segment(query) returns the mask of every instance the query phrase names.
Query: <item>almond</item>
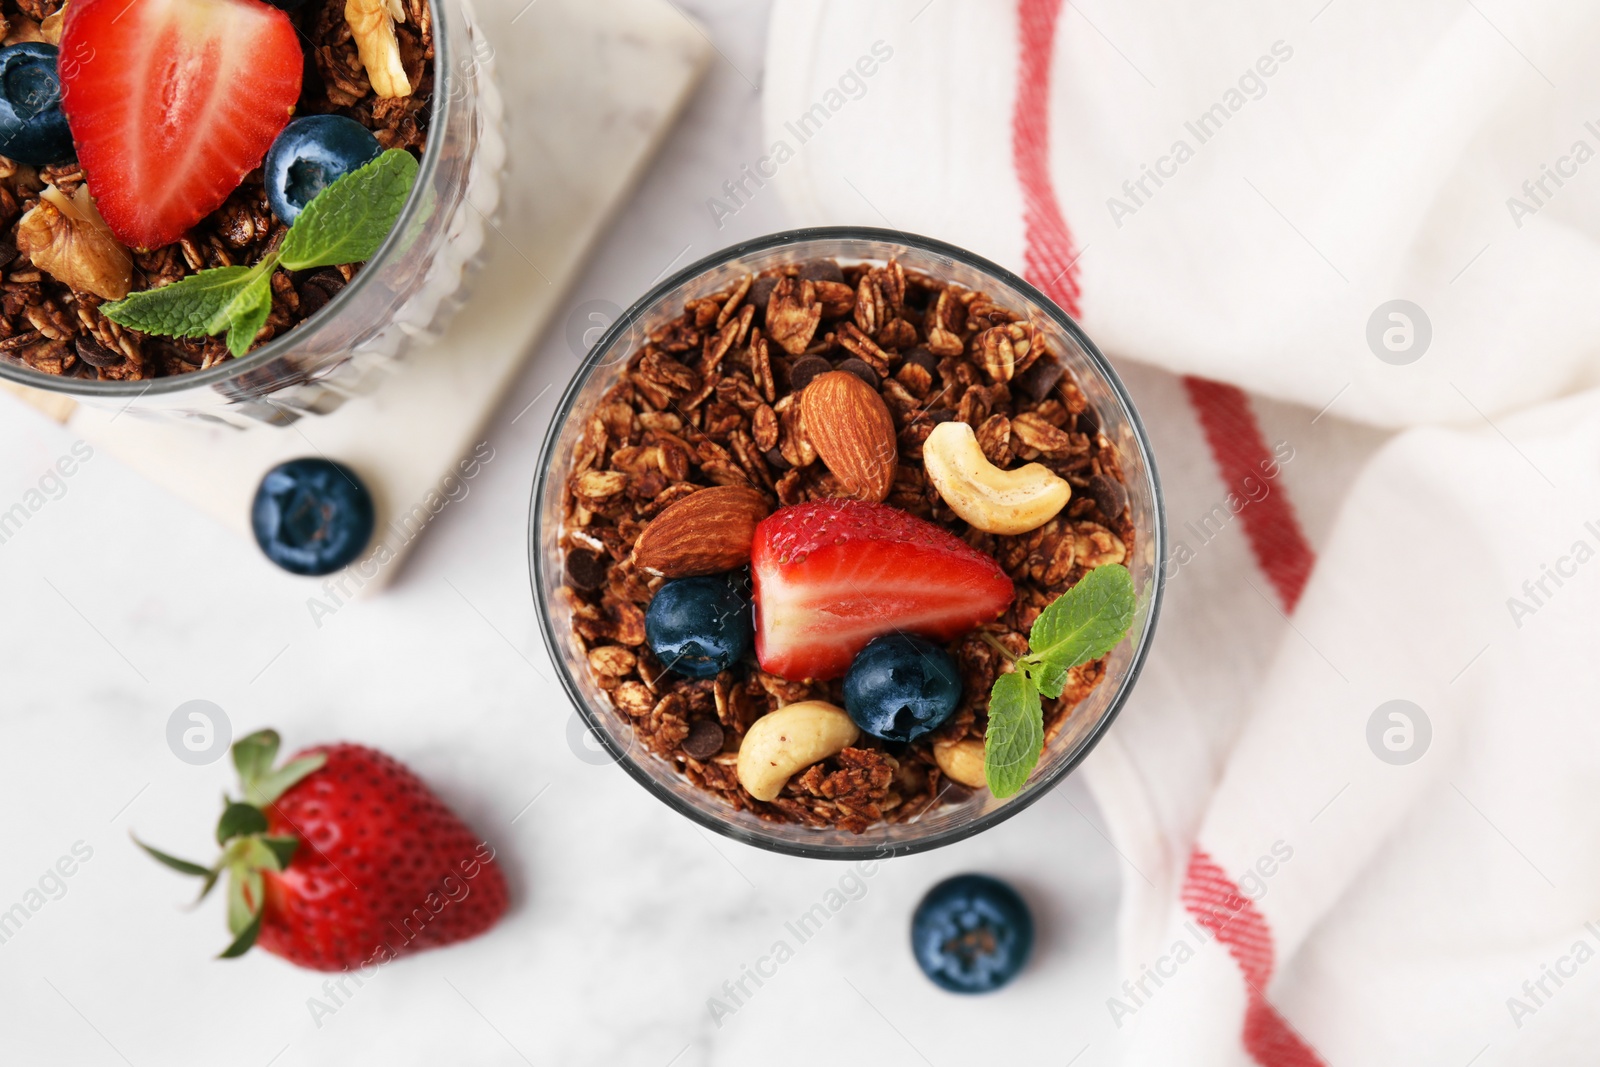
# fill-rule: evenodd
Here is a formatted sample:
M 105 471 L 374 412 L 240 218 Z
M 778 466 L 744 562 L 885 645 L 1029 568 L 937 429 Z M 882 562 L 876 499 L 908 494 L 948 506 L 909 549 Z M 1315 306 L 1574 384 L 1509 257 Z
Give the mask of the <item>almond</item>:
M 897 465 L 897 436 L 891 416 L 879 393 L 854 374 L 832 370 L 813 379 L 801 395 L 801 422 L 805 435 L 827 467 L 852 498 L 881 503 L 890 493 Z
M 757 490 L 744 486 L 715 486 L 701 489 L 671 504 L 647 525 L 634 547 L 634 563 L 642 571 L 670 578 L 718 574 L 749 563 L 755 527 L 770 512 L 765 499 Z

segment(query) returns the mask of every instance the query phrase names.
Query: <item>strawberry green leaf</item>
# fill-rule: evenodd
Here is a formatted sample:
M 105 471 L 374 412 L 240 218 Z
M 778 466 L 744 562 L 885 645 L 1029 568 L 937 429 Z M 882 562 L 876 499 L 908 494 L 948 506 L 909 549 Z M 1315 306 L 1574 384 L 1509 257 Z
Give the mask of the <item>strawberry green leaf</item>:
M 1043 718 L 1039 691 L 1024 674 L 1013 672 L 1000 675 L 994 683 L 989 704 L 989 718 L 985 741 L 985 777 L 991 793 L 998 798 L 1008 797 L 1018 792 L 1026 782 L 1037 762 L 1043 746 Z
M 237 958 L 249 950 L 254 944 L 260 932 L 262 919 L 258 913 L 237 935 L 234 941 L 220 954 L 218 958 L 225 959 Z
M 221 866 L 213 868 L 206 872 L 206 876 L 201 888 L 194 901 L 192 906 L 197 906 L 207 898 L 217 883 L 221 872 Z
M 334 181 L 310 201 L 292 225 L 281 251 L 283 265 L 292 271 L 364 262 L 373 256 L 394 227 L 408 199 L 418 171 L 417 160 L 405 150 L 393 149 L 380 153 L 374 160 Z
M 217 824 L 216 835 L 218 843 L 224 845 L 233 838 L 261 833 L 267 829 L 267 821 L 263 812 L 255 805 L 238 802 L 228 802 Z
M 281 871 L 287 869 L 300 844 L 299 838 L 288 835 L 282 836 L 264 836 L 259 839 L 261 844 L 272 852 L 275 863 L 275 869 Z
M 245 783 L 245 793 L 248 800 L 259 806 L 268 805 L 297 783 L 323 766 L 327 760 L 325 754 L 317 753 L 290 762 L 252 782 Z
M 201 877 L 214 878 L 214 874 L 212 870 L 200 865 L 174 857 L 143 842 L 134 837 L 133 842 L 153 858 L 170 868 L 184 874 Z
M 227 919 L 230 932 L 237 935 L 244 931 L 253 920 L 258 918 L 262 909 L 263 895 L 263 880 L 260 872 L 239 866 L 230 869 L 227 899 Z
M 276 730 L 264 729 L 251 734 L 234 743 L 231 752 L 233 761 L 242 781 L 247 783 L 263 776 L 270 771 L 279 751 L 281 740 Z
M 1126 567 L 1114 564 L 1096 568 L 1044 609 L 1033 624 L 1029 640 L 1031 655 L 1025 659 L 1058 668 L 1063 677 L 1066 670 L 1105 655 L 1123 639 L 1133 621 L 1137 603 L 1131 576 Z M 1061 688 L 1055 685 L 1056 675 L 1052 672 L 1046 677 L 1058 696 Z

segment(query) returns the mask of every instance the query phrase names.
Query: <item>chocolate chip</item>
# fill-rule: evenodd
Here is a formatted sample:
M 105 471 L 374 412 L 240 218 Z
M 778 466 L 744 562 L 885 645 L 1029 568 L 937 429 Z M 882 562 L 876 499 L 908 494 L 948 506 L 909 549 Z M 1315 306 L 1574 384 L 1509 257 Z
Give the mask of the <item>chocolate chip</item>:
M 875 390 L 879 388 L 879 379 L 875 370 L 863 360 L 858 358 L 849 358 L 840 363 L 836 369 L 855 375 Z
M 796 361 L 791 367 L 789 372 L 791 393 L 799 393 L 816 377 L 834 369 L 829 361 L 819 356 L 805 356 Z
M 763 453 L 765 460 L 778 471 L 787 471 L 791 466 L 783 456 L 780 449 L 774 448 Z
M 1099 432 L 1100 426 L 1097 413 L 1094 408 L 1090 407 L 1076 415 L 1074 430 L 1092 437 Z
M 948 408 L 938 408 L 936 409 L 930 409 L 924 412 L 924 416 L 927 420 L 936 424 L 952 421 L 956 418 L 957 413 L 953 410 Z
M 19 252 L 13 240 L 0 240 L 0 269 L 7 267 L 18 258 Z
M 106 347 L 87 334 L 82 334 L 76 340 L 76 351 L 79 358 L 88 365 L 99 368 L 108 368 L 118 366 L 124 361 L 124 353 Z
M 588 592 L 598 591 L 605 583 L 609 566 L 606 559 L 598 553 L 585 548 L 575 548 L 568 553 L 566 560 L 566 570 L 569 583 L 577 589 Z
M 1018 389 L 1037 403 L 1045 399 L 1064 375 L 1064 368 L 1052 358 L 1047 356 L 1039 359 L 1022 374 L 1013 379 L 1011 384 L 1013 388 Z
M 779 276 L 771 275 L 764 275 L 756 278 L 746 298 L 747 302 L 756 308 L 758 314 L 764 314 L 771 295 L 779 280 Z
M 904 354 L 905 362 L 915 364 L 926 370 L 937 379 L 939 359 L 924 345 L 917 345 Z
M 299 296 L 301 313 L 307 317 L 314 314 L 328 303 L 346 284 L 344 278 L 337 270 L 328 269 L 316 272 L 302 282 L 300 286 Z
M 832 259 L 820 259 L 807 262 L 801 265 L 799 275 L 801 279 L 816 281 L 844 282 L 844 275 L 837 261 Z
M 703 760 L 715 755 L 722 750 L 724 738 L 724 730 L 717 722 L 705 719 L 695 721 L 690 727 L 689 733 L 681 743 L 680 747 L 685 754 L 697 760 Z
M 1103 517 L 1110 523 L 1119 522 L 1127 505 L 1127 492 L 1123 485 L 1115 479 L 1103 474 L 1096 474 L 1089 479 L 1088 489 Z

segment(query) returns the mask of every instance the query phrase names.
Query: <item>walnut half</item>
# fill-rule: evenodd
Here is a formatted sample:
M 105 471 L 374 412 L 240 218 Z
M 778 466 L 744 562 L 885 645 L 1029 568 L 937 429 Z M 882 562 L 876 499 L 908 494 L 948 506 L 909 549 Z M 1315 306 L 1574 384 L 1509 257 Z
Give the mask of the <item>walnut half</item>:
M 38 204 L 20 218 L 15 234 L 18 250 L 29 258 L 36 267 L 74 289 L 90 292 L 108 300 L 120 300 L 130 292 L 132 276 L 132 256 L 117 242 L 96 208 L 85 184 L 70 198 L 53 186 L 44 187 Z
M 345 0 L 345 19 L 350 28 L 372 89 L 381 98 L 402 98 L 410 95 L 412 88 L 404 69 L 394 28 L 395 22 L 406 20 L 402 0 Z

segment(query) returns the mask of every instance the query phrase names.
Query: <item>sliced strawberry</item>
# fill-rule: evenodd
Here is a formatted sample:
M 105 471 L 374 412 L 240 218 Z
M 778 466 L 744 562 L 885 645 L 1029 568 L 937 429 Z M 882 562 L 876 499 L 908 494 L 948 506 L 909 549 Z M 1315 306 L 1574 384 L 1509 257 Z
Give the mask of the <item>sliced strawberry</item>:
M 946 642 L 1001 614 L 1014 598 L 1013 584 L 996 562 L 946 530 L 887 505 L 857 501 L 819 501 L 780 509 L 757 525 L 752 552 L 758 662 L 764 670 L 788 679 L 828 679 L 844 675 L 856 653 L 875 637 L 899 630 Z
M 89 186 L 102 216 L 118 239 L 132 248 L 150 249 L 169 244 L 218 207 L 260 161 L 288 121 L 300 94 L 303 60 L 297 32 L 284 11 L 257 0 L 74 0 L 67 9 L 58 59 L 64 109 Z

